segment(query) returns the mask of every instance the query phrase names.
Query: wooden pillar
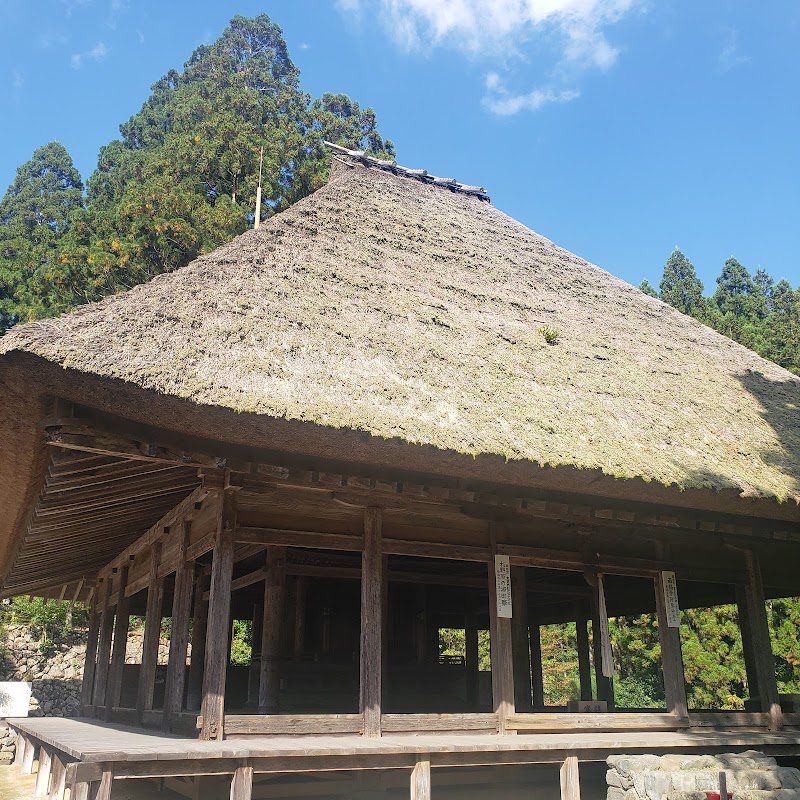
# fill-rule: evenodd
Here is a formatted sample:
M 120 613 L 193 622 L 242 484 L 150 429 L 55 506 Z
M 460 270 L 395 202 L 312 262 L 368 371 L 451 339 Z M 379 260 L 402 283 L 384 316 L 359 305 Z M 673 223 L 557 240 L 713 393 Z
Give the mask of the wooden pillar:
M 32 738 L 27 738 L 24 743 L 24 747 L 20 770 L 23 775 L 29 775 L 33 773 L 33 766 L 35 759 L 36 749 L 37 745 Z
M 382 606 L 383 596 L 382 509 L 377 507 L 367 507 L 364 513 L 364 534 L 365 542 L 362 557 L 360 663 L 360 712 L 364 718 L 364 737 L 379 737 L 381 733 L 382 655 L 382 632 L 381 628 L 383 617 Z
M 112 579 L 110 575 L 106 580 L 100 622 L 100 629 L 97 653 L 97 662 L 92 703 L 93 709 L 93 715 L 104 706 L 108 679 L 115 613 L 110 604 L 110 600 L 112 585 Z
M 27 744 L 27 737 L 21 732 L 17 732 L 17 735 L 15 743 L 15 754 L 13 764 L 21 771 Z
M 412 770 L 410 784 L 410 796 L 411 800 L 431 800 L 431 766 L 430 755 L 418 756 L 416 763 Z
M 511 569 L 513 615 L 511 620 L 512 634 L 513 664 L 515 691 L 515 708 L 521 711 L 530 711 L 532 707 L 532 664 L 533 648 L 529 639 L 528 604 L 526 576 L 526 571 L 525 567 L 516 566 Z
M 286 589 L 286 548 L 279 546 L 269 546 L 267 550 L 265 570 L 263 621 L 261 644 L 261 664 L 258 703 L 260 713 L 277 713 L 279 709 L 280 693 L 280 660 Z
M 194 572 L 194 561 L 187 561 L 187 553 L 190 542 L 191 522 L 187 520 L 183 522 L 178 550 L 173 597 L 171 634 L 165 688 L 163 726 L 168 730 L 175 717 L 182 712 L 186 677 L 186 667 Z
M 114 627 L 114 637 L 106 696 L 105 719 L 111 719 L 113 708 L 119 706 L 120 702 L 130 617 L 130 599 L 126 594 L 130 567 L 130 563 L 122 565 L 119 575 L 118 600 L 116 607 L 116 619 Z
M 251 800 L 252 795 L 253 775 L 253 767 L 247 766 L 243 766 L 236 769 L 232 778 L 230 794 L 230 800 Z
M 192 648 L 188 679 L 187 702 L 187 708 L 193 710 L 199 710 L 202 702 L 202 688 L 208 612 L 208 602 L 204 597 L 207 588 L 208 580 L 204 574 L 195 574 L 195 590 L 192 629 Z
M 736 585 L 735 592 L 738 618 L 741 636 L 749 698 L 753 701 L 760 701 L 757 661 L 757 656 L 754 650 L 754 642 L 751 629 L 748 611 L 747 591 L 745 585 Z
M 305 633 L 306 613 L 307 593 L 305 576 L 297 576 L 296 580 L 295 589 L 294 627 L 293 636 L 293 656 L 296 661 L 301 658 L 305 650 Z
M 252 608 L 250 645 L 251 649 L 251 660 L 248 670 L 248 678 L 246 706 L 250 708 L 258 708 L 259 698 L 261 667 L 261 652 L 263 632 L 263 614 L 264 608 L 261 603 L 254 603 Z
M 113 772 L 109 769 L 103 769 L 101 779 L 99 782 L 94 800 L 111 800 L 113 783 Z
M 665 693 L 667 711 L 682 719 L 688 719 L 688 709 L 686 692 L 684 667 L 682 657 L 680 635 L 680 627 L 669 627 L 665 591 L 665 583 L 662 572 L 655 579 L 656 605 Z
M 36 797 L 45 797 L 49 794 L 49 790 L 52 762 L 52 754 L 49 748 L 43 745 L 40 747 L 39 760 L 34 795 Z
M 541 641 L 541 629 L 538 609 L 528 607 L 528 616 L 531 666 L 532 698 L 534 708 L 541 708 L 545 707 L 544 692 L 544 680 Z
M 589 701 L 593 699 L 591 671 L 590 646 L 587 625 L 588 617 L 583 603 L 575 602 L 576 631 L 576 647 L 577 651 L 580 689 L 580 700 Z
M 153 708 L 153 697 L 158 657 L 158 653 L 161 630 L 163 595 L 163 577 L 161 570 L 162 541 L 155 541 L 150 549 L 150 566 L 148 580 L 148 590 L 144 626 L 141 663 L 137 696 L 137 715 L 141 725 L 145 712 Z
M 573 756 L 568 756 L 560 768 L 560 794 L 561 800 L 580 800 L 581 795 L 580 790 L 579 765 L 577 757 Z
M 203 718 L 200 740 L 224 739 L 224 698 L 230 636 L 229 630 L 235 529 L 236 525 L 237 489 L 227 486 L 219 495 L 216 538 L 213 554 L 209 599 L 201 714 Z
M 500 734 L 516 733 L 506 729 L 507 720 L 515 713 L 514 692 L 514 679 L 511 619 L 498 616 L 498 597 L 496 552 L 497 548 L 495 525 L 491 523 L 490 530 L 491 548 L 493 557 L 488 566 L 491 668 L 493 703 L 494 711 L 498 717 Z
M 754 656 L 758 683 L 758 693 L 763 711 L 770 715 L 770 729 L 777 730 L 783 727 L 783 716 L 780 704 L 775 669 L 764 591 L 758 555 L 752 550 L 745 550 L 745 559 L 748 582 L 745 588 L 745 594 L 749 631 L 752 642 L 752 652 Z
M 54 752 L 51 757 L 51 775 L 49 800 L 63 800 L 66 789 L 66 765 L 58 753 Z
M 89 619 L 88 630 L 81 691 L 81 716 L 89 715 L 94 687 L 94 677 L 96 669 L 96 660 L 100 622 L 99 603 L 99 591 L 94 591 L 93 600 Z
M 427 593 L 428 589 L 424 584 L 420 584 L 414 587 L 415 597 L 414 632 L 414 639 L 416 663 L 421 666 L 427 662 L 428 637 L 427 627 L 428 621 Z
M 469 711 L 477 711 L 479 704 L 479 647 L 477 618 L 474 611 L 469 611 L 466 616 L 465 630 L 466 674 L 466 700 Z
M 600 616 L 597 583 L 592 588 L 591 602 L 592 620 L 592 647 L 594 659 L 594 665 L 597 699 L 607 702 L 608 712 L 614 709 L 614 699 L 612 679 L 603 675 L 602 670 L 602 650 Z

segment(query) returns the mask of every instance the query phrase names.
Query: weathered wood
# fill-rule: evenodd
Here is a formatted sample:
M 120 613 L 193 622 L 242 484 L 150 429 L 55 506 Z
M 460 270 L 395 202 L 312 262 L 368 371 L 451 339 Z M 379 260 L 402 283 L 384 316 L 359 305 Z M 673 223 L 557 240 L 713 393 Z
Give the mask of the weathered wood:
M 379 737 L 381 732 L 382 658 L 383 580 L 382 527 L 382 508 L 369 507 L 364 510 L 364 536 L 365 544 L 362 557 L 361 607 L 360 665 L 360 711 L 364 716 L 364 737 Z
M 52 764 L 52 754 L 51 749 L 42 745 L 40 748 L 38 765 L 34 795 L 36 797 L 46 797 L 49 792 Z
M 293 655 L 295 659 L 301 658 L 305 650 L 306 614 L 306 603 L 307 599 L 306 580 L 304 576 L 298 576 L 295 581 L 295 598 L 294 619 L 293 642 Z
M 224 738 L 224 698 L 228 656 L 231 592 L 238 491 L 233 486 L 223 490 L 218 497 L 217 539 L 213 554 L 205 654 L 202 707 L 203 726 L 200 733 L 200 739 L 207 740 Z
M 237 768 L 233 775 L 231 784 L 230 795 L 230 800 L 251 800 L 253 783 L 253 767 L 249 766 L 242 766 Z
M 360 733 L 363 726 L 363 716 L 359 714 L 303 715 L 235 715 L 225 714 L 225 732 L 227 738 L 248 735 L 325 735 L 351 733 Z
M 158 651 L 161 629 L 163 597 L 163 576 L 159 573 L 163 546 L 161 541 L 153 541 L 150 551 L 150 563 L 147 602 L 145 615 L 141 663 L 137 696 L 137 711 L 140 722 L 146 712 L 153 708 L 153 696 L 158 656 Z
M 739 626 L 741 635 L 743 654 L 748 691 L 750 699 L 757 699 L 759 690 L 757 659 L 754 649 L 754 642 L 750 624 L 747 601 L 746 586 L 738 583 L 735 588 L 735 593 Z
M 130 598 L 126 596 L 125 591 L 129 576 L 130 564 L 123 564 L 120 569 L 119 576 L 118 601 L 115 614 L 114 637 L 106 696 L 105 711 L 105 718 L 109 719 L 113 708 L 120 705 L 120 700 L 130 617 Z
M 613 684 L 612 679 L 603 675 L 602 670 L 602 644 L 598 586 L 594 585 L 591 597 L 592 631 L 592 645 L 597 699 L 607 702 L 609 711 L 613 710 L 614 704 Z
M 112 580 L 110 576 L 104 583 L 103 605 L 100 622 L 100 627 L 92 703 L 94 713 L 104 705 L 110 665 L 110 660 L 114 622 L 114 614 L 108 603 L 112 586 Z
M 180 713 L 183 708 L 184 692 L 186 677 L 186 664 L 188 645 L 194 570 L 194 563 L 187 561 L 187 551 L 189 546 L 191 531 L 191 522 L 186 520 L 181 524 L 173 597 L 171 635 L 165 687 L 164 710 L 164 728 L 169 729 L 173 716 Z
M 98 594 L 96 591 L 92 600 L 92 605 L 89 619 L 86 649 L 84 663 L 84 670 L 81 689 L 81 715 L 85 716 L 89 713 L 94 686 L 94 680 L 100 622 L 100 614 L 98 608 Z
M 466 691 L 467 707 L 472 710 L 479 704 L 479 647 L 477 619 L 475 612 L 469 612 L 466 617 L 465 626 L 466 681 Z
M 299 547 L 311 549 L 322 549 L 340 551 L 363 551 L 363 536 L 351 534 L 343 534 L 281 529 L 250 527 L 239 527 L 236 533 L 236 542 L 288 547 Z
M 680 629 L 668 626 L 667 611 L 664 591 L 665 587 L 662 573 L 659 573 L 654 582 L 663 675 L 667 710 L 681 719 L 688 716 L 688 707 L 685 682 L 685 676 L 681 650 Z
M 26 737 L 22 743 L 22 757 L 20 763 L 20 772 L 24 775 L 29 775 L 33 773 L 33 766 L 35 759 L 36 750 L 38 745 L 36 741 L 31 737 Z
M 546 732 L 591 731 L 660 730 L 667 731 L 683 729 L 690 727 L 689 719 L 679 719 L 673 715 L 655 712 L 635 713 L 616 712 L 583 714 L 575 713 L 548 713 L 514 714 L 507 722 L 507 727 L 516 730 L 545 733 Z
M 102 776 L 97 789 L 95 800 L 111 800 L 113 783 L 113 771 L 110 769 L 103 769 Z
M 187 709 L 200 711 L 202 700 L 202 690 L 208 614 L 208 601 L 204 599 L 205 591 L 208 580 L 207 576 L 198 573 L 195 577 L 195 581 L 192 629 L 192 647 L 188 678 L 187 697 Z
M 533 646 L 529 639 L 528 603 L 527 592 L 526 568 L 517 566 L 511 569 L 513 615 L 511 620 L 515 698 L 515 707 L 521 711 L 530 711 L 532 707 L 532 676 Z
M 51 757 L 51 772 L 49 800 L 64 800 L 66 788 L 66 766 L 64 761 L 59 753 L 54 752 Z
M 255 602 L 252 607 L 250 644 L 251 650 L 251 660 L 248 669 L 248 677 L 246 707 L 258 707 L 261 667 L 261 649 L 263 633 L 263 605 Z
M 580 790 L 579 767 L 578 758 L 574 756 L 569 756 L 565 760 L 560 769 L 560 794 L 561 800 L 580 800 L 581 796 Z
M 580 699 L 586 701 L 593 699 L 592 694 L 590 647 L 587 626 L 587 614 L 583 603 L 575 602 L 576 631 L 576 642 L 580 688 Z
M 277 546 L 268 546 L 265 567 L 264 603 L 261 648 L 261 664 L 258 702 L 260 713 L 276 714 L 279 708 L 280 686 L 280 677 L 279 672 L 284 614 L 286 598 L 286 548 Z
M 381 726 L 383 733 L 420 732 L 470 732 L 479 731 L 497 733 L 499 725 L 497 715 L 489 713 L 462 713 L 460 714 L 382 714 Z
M 410 796 L 411 800 L 431 800 L 431 762 L 430 755 L 418 757 L 415 765 L 412 770 L 410 782 Z
M 764 591 L 758 555 L 751 548 L 744 552 L 746 570 L 748 577 L 745 593 L 750 636 L 752 637 L 752 652 L 755 657 L 755 664 L 758 681 L 758 694 L 761 700 L 762 710 L 770 715 L 770 729 L 779 730 L 783 725 L 782 712 L 779 699 Z
M 532 704 L 534 708 L 541 708 L 545 706 L 544 693 L 544 683 L 543 660 L 541 642 L 541 628 L 538 608 L 528 608 L 528 618 L 532 695 Z
M 498 616 L 498 596 L 495 564 L 493 560 L 488 567 L 490 638 L 493 708 L 498 717 L 501 734 L 514 732 L 507 728 L 506 721 L 515 713 L 513 657 L 511 619 Z M 494 523 L 489 527 L 493 553 L 497 553 L 500 549 L 497 543 Z
M 14 764 L 17 768 L 21 770 L 27 745 L 28 737 L 21 732 L 17 732 L 17 736 L 15 749 Z

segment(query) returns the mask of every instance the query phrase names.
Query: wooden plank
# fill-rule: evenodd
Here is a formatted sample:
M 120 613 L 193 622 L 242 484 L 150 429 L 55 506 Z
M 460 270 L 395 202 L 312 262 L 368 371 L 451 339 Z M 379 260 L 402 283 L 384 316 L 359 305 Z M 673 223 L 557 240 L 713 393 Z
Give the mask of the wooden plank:
M 253 767 L 249 766 L 242 766 L 237 768 L 232 777 L 230 793 L 230 800 L 251 800 L 252 796 L 253 778 Z
M 258 704 L 260 713 L 275 714 L 279 709 L 280 686 L 279 663 L 281 648 L 286 595 L 286 547 L 272 546 L 267 547 L 265 570 L 264 600 L 262 624 L 260 677 L 259 685 Z
M 497 715 L 488 713 L 465 713 L 461 714 L 382 714 L 381 727 L 383 733 L 401 733 L 479 731 L 496 733 L 499 727 Z
M 669 627 L 665 596 L 665 584 L 662 573 L 659 573 L 654 582 L 663 675 L 667 710 L 671 713 L 682 719 L 687 717 L 688 711 L 684 668 L 681 649 L 680 632 L 679 627 Z
M 679 719 L 671 714 L 661 712 L 627 713 L 622 712 L 581 714 L 582 713 L 533 713 L 529 714 L 516 714 L 509 718 L 507 726 L 516 730 L 535 732 L 566 732 L 577 731 L 598 732 L 602 731 L 651 730 L 670 731 L 689 728 L 689 719 Z
M 122 681 L 130 619 L 130 599 L 125 594 L 131 564 L 125 564 L 120 568 L 119 577 L 118 601 L 115 614 L 116 619 L 115 623 L 113 647 L 111 657 L 105 707 L 105 718 L 109 719 L 113 708 L 120 704 Z
M 306 715 L 286 715 L 282 714 L 264 715 L 235 715 L 225 714 L 226 738 L 250 735 L 256 736 L 267 735 L 305 735 L 312 734 L 322 736 L 337 734 L 360 734 L 363 726 L 363 716 L 358 714 Z
M 34 794 L 35 797 L 46 797 L 49 793 L 50 782 L 52 763 L 52 752 L 50 748 L 42 745 L 39 752 L 39 759 Z
M 199 737 L 204 740 L 224 739 L 224 700 L 228 655 L 231 590 L 234 550 L 234 533 L 236 526 L 238 490 L 234 487 L 227 487 L 218 496 L 217 539 L 213 553 L 206 641 L 201 714 L 204 722 Z
M 410 796 L 411 800 L 431 800 L 431 762 L 430 755 L 418 757 L 411 773 L 410 784 Z
M 513 657 L 511 619 L 498 616 L 498 592 L 495 563 L 491 563 L 488 568 L 490 637 L 492 692 L 494 712 L 498 716 L 500 733 L 504 734 L 513 730 L 507 729 L 506 722 L 515 712 L 514 691 Z M 500 550 L 496 535 L 496 525 L 493 521 L 490 525 L 490 536 L 493 553 L 496 557 Z
M 690 711 L 688 715 L 690 727 L 695 728 L 710 728 L 727 729 L 740 727 L 759 728 L 768 728 L 770 719 L 768 713 L 758 712 L 712 711 Z
M 364 717 L 364 737 L 379 737 L 381 732 L 382 660 L 383 582 L 382 525 L 382 509 L 378 507 L 369 507 L 364 510 L 364 550 L 362 554 L 360 657 L 360 701 L 359 708 Z
M 198 571 L 195 581 L 192 629 L 192 647 L 188 678 L 187 697 L 187 709 L 200 711 L 202 700 L 202 690 L 208 614 L 208 601 L 204 599 L 205 589 L 209 579 Z
M 529 643 L 528 603 L 525 567 L 516 566 L 511 568 L 513 614 L 511 622 L 514 678 L 515 692 L 515 707 L 521 711 L 530 711 L 532 707 L 532 663 L 534 654 L 533 635 Z
M 150 560 L 149 579 L 142 648 L 142 655 L 137 696 L 137 712 L 141 723 L 145 713 L 152 709 L 161 628 L 163 597 L 163 576 L 159 573 L 163 546 L 161 541 L 157 540 L 151 543 L 149 556 Z
M 81 715 L 86 716 L 89 712 L 93 693 L 100 620 L 98 592 L 93 595 L 88 627 L 87 641 L 81 690 Z
M 560 794 L 561 800 L 580 800 L 581 796 L 580 788 L 579 767 L 578 758 L 574 756 L 569 756 L 565 760 L 560 769 Z
M 104 705 L 108 679 L 114 621 L 114 614 L 108 602 L 111 593 L 112 579 L 109 575 L 104 584 L 104 590 L 100 623 L 100 630 L 97 651 L 97 664 L 95 672 L 94 689 L 92 703 L 94 713 Z
M 165 689 L 164 710 L 164 726 L 168 731 L 172 721 L 172 717 L 182 711 L 186 676 L 186 664 L 188 645 L 194 570 L 194 563 L 186 560 L 191 534 L 191 520 L 184 520 L 180 527 L 180 539 L 178 547 L 172 610 L 172 622 Z

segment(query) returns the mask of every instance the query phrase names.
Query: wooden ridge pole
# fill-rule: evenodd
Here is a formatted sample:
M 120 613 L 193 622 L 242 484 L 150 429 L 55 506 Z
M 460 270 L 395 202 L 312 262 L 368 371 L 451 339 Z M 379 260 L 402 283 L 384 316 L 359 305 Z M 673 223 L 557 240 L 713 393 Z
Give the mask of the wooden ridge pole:
M 382 653 L 383 590 L 382 523 L 382 509 L 378 507 L 367 507 L 364 512 L 364 523 L 365 545 L 362 557 L 361 600 L 360 692 L 360 712 L 364 718 L 364 737 L 381 737 Z

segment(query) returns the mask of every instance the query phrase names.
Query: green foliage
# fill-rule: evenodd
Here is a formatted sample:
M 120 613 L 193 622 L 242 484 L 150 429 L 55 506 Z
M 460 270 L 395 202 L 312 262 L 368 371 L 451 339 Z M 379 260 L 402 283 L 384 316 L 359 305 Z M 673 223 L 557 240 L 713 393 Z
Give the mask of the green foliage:
M 647 279 L 644 279 L 640 284 L 638 288 L 644 293 L 652 297 L 657 297 L 659 296 L 657 291 Z
M 543 326 L 538 329 L 538 333 L 544 338 L 545 342 L 552 345 L 556 344 L 561 336 L 561 331 L 550 326 Z
M 16 624 L 28 625 L 40 632 L 40 649 L 44 647 L 43 653 L 52 647 L 52 643 L 64 637 L 76 627 L 82 627 L 86 625 L 88 613 L 83 604 L 74 604 L 69 601 L 48 600 L 38 597 L 19 596 L 12 599 L 9 605 L 3 607 L 1 619 L 5 623 L 10 622 Z
M 703 284 L 697 277 L 694 266 L 679 249 L 675 248 L 665 265 L 660 285 L 660 298 L 684 313 L 694 315 L 698 310 L 702 300 Z
M 248 620 L 234 620 L 232 628 L 232 637 L 230 661 L 231 665 L 246 666 L 250 664 L 252 660 L 252 650 L 251 646 L 252 628 L 252 621 Z

